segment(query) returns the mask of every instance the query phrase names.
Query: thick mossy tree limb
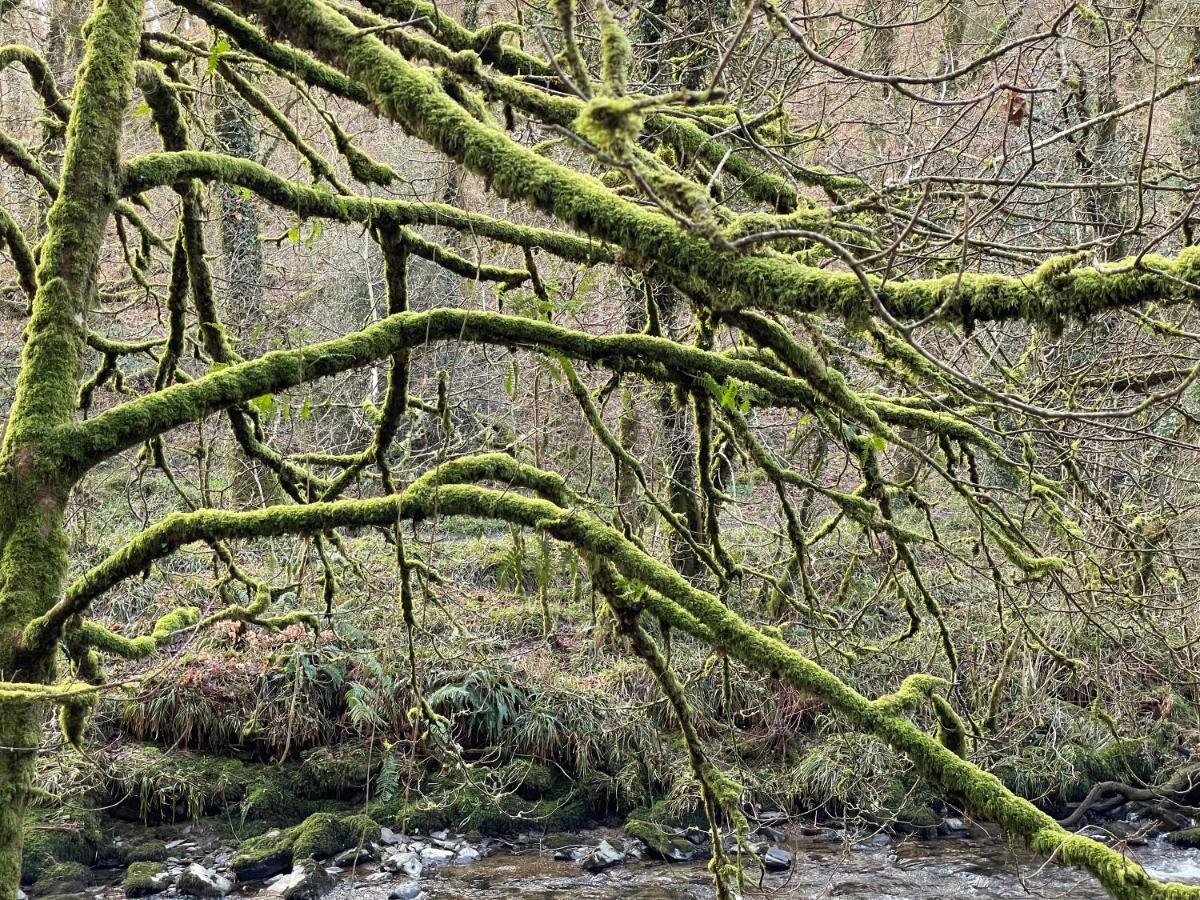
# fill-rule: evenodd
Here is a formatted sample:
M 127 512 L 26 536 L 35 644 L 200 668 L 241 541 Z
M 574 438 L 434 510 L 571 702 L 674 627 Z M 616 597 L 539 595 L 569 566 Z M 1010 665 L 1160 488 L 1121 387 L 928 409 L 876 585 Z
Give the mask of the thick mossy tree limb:
M 243 512 L 207 510 L 173 516 L 139 536 L 74 585 L 68 596 L 82 602 L 181 546 L 195 541 L 312 533 L 339 526 L 380 526 L 458 515 L 492 518 L 543 531 L 597 558 L 608 560 L 625 578 L 648 586 L 641 599 L 645 611 L 676 628 L 691 634 L 752 669 L 784 678 L 802 691 L 821 698 L 855 725 L 906 755 L 923 778 L 964 805 L 975 816 L 997 822 L 1009 834 L 1023 838 L 1035 853 L 1092 873 L 1113 896 L 1123 900 L 1200 898 L 1200 888 L 1159 882 L 1119 851 L 1065 830 L 1055 820 L 1004 787 L 1000 780 L 957 755 L 965 748 L 955 739 L 946 746 L 913 724 L 904 713 L 938 687 L 928 679 L 909 679 L 898 693 L 872 701 L 768 631 L 751 626 L 716 597 L 692 585 L 671 568 L 649 556 L 620 533 L 587 513 L 558 504 L 570 499 L 559 477 L 515 462 L 505 455 L 467 457 L 434 471 L 400 494 L 374 499 L 278 507 Z M 491 480 L 533 490 L 550 500 L 449 481 Z
M 642 263 L 663 266 L 684 287 L 708 298 L 715 310 L 754 307 L 791 312 L 824 312 L 865 323 L 872 314 L 856 274 L 821 270 L 772 253 L 743 254 L 721 249 L 685 230 L 667 215 L 641 207 L 607 189 L 599 180 L 557 164 L 520 145 L 498 129 L 477 121 L 448 95 L 435 77 L 328 7 L 310 0 L 234 0 L 231 7 L 260 17 L 297 46 L 306 49 L 363 86 L 377 107 L 408 131 L 487 180 L 497 194 L 529 203 L 584 233 L 621 246 Z M 1146 256 L 1135 269 L 1078 267 L 1078 258 L 1053 259 L 1025 277 L 969 274 L 877 285 L 879 297 L 895 318 L 922 318 L 936 313 L 942 320 L 968 323 L 1022 318 L 1058 327 L 1071 319 L 1086 319 L 1103 310 L 1155 302 L 1192 300 L 1196 290 L 1180 284 L 1200 284 L 1200 248 L 1188 248 L 1174 260 Z
M 54 652 L 24 653 L 19 637 L 30 620 L 44 613 L 59 595 L 67 566 L 66 504 L 72 485 L 72 475 L 63 468 L 54 432 L 73 421 L 87 334 L 86 314 L 95 288 L 100 246 L 118 194 L 118 153 L 124 113 L 130 99 L 144 8 L 140 0 L 104 0 L 86 25 L 87 47 L 67 130 L 66 150 L 56 198 L 49 211 L 18 380 L 0 456 L 0 670 L 8 680 L 36 684 L 53 680 Z M 0 699 L 0 900 L 16 900 L 20 877 L 23 821 L 43 718 L 43 705 Z

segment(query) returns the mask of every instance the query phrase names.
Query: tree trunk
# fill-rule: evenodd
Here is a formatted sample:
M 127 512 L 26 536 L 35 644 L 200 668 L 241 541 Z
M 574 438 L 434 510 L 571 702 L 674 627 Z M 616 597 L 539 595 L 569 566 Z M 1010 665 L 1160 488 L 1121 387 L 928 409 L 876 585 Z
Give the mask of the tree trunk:
M 22 832 L 25 811 L 36 758 L 36 748 L 40 738 L 41 705 L 5 706 L 0 715 L 0 744 L 4 749 L 0 754 L 0 900 L 16 900 L 21 873 Z
M 70 120 L 59 195 L 50 211 L 14 400 L 0 453 L 0 679 L 9 682 L 46 683 L 53 679 L 58 634 L 30 632 L 28 626 L 60 598 L 68 561 L 68 539 L 65 527 L 66 505 L 77 475 L 62 463 L 66 442 L 60 432 L 73 423 L 87 329 L 86 317 L 95 288 L 99 253 L 118 192 L 118 151 L 124 110 L 130 101 L 144 5 L 138 0 L 105 0 L 89 22 L 86 52 Z M 19 886 L 23 820 L 41 728 L 43 704 L 20 697 L 0 683 L 0 900 L 15 900 Z

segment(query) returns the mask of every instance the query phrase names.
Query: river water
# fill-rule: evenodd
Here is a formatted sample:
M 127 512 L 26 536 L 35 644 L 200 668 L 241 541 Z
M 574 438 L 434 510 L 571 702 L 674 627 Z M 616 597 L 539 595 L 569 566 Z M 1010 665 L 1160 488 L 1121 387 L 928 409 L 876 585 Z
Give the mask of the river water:
M 1107 896 L 1091 877 L 1053 865 L 1045 865 L 998 838 L 983 836 L 972 838 L 894 842 L 884 846 L 850 847 L 802 838 L 788 842 L 796 860 L 790 872 L 769 875 L 761 885 L 747 884 L 745 897 L 768 896 L 788 900 L 841 897 L 880 900 L 1004 900 L 1029 897 L 1099 899 Z M 421 882 L 429 900 L 709 900 L 714 896 L 704 864 L 629 863 L 592 876 L 581 871 L 577 863 L 555 861 L 549 852 L 528 851 L 516 854 L 498 854 L 466 867 L 444 869 L 429 873 Z M 1156 843 L 1134 849 L 1131 854 L 1157 877 L 1200 884 L 1200 852 L 1184 851 Z M 343 882 L 330 900 L 385 900 L 398 883 Z

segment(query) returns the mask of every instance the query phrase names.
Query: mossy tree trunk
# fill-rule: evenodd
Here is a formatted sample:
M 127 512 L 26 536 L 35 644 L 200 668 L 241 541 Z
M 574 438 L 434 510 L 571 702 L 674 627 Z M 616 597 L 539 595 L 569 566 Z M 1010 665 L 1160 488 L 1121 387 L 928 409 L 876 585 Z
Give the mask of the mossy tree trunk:
M 59 195 L 50 210 L 14 401 L 0 455 L 0 672 L 5 682 L 43 684 L 54 676 L 55 641 L 24 634 L 27 624 L 59 600 L 67 567 L 66 504 L 76 476 L 63 462 L 58 432 L 72 422 L 79 383 L 88 309 L 95 288 L 100 246 L 118 194 L 118 148 L 124 111 L 129 102 L 142 21 L 141 0 L 104 0 L 91 19 L 75 107 L 69 125 Z M 0 711 L 0 900 L 15 900 L 19 884 L 22 841 L 21 828 L 45 708 L 35 699 L 15 700 L 7 690 Z

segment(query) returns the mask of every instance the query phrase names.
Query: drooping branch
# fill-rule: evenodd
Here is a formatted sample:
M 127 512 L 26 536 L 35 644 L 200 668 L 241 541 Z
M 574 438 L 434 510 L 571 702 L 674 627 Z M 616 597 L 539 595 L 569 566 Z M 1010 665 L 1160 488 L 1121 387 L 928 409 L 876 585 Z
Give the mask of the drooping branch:
M 545 532 L 599 559 L 607 560 L 623 577 L 648 586 L 640 599 L 646 611 L 759 672 L 772 673 L 824 701 L 854 724 L 906 755 L 923 777 L 951 796 L 961 800 L 973 815 L 999 823 L 1009 834 L 1023 836 L 1035 853 L 1090 872 L 1119 900 L 1200 898 L 1200 887 L 1160 883 L 1119 851 L 1063 829 L 1055 820 L 1004 787 L 997 778 L 960 757 L 961 741 L 947 747 L 912 723 L 904 713 L 937 686 L 927 679 L 909 680 L 898 693 L 872 701 L 770 633 L 746 623 L 716 597 L 690 584 L 678 573 L 648 555 L 614 529 L 581 510 L 560 505 L 571 501 L 558 477 L 514 462 L 507 456 L 491 455 L 459 460 L 434 470 L 400 494 L 368 500 L 348 500 L 245 511 L 205 510 L 173 516 L 150 528 L 74 584 L 60 605 L 26 632 L 26 642 L 44 641 L 56 623 L 85 608 L 89 600 L 123 578 L 188 543 L 201 540 L 236 539 L 319 532 L 335 526 L 387 526 L 399 521 L 466 515 L 493 518 Z M 455 482 L 492 480 L 533 490 L 551 499 L 542 499 Z M 941 719 L 954 722 L 939 705 Z

